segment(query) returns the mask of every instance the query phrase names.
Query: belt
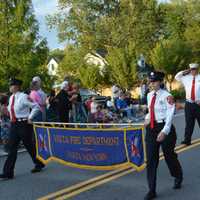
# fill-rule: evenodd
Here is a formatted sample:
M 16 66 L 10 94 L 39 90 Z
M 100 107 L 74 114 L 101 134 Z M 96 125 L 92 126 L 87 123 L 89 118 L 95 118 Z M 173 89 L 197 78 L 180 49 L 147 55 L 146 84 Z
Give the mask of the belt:
M 200 103 L 199 102 L 199 99 L 198 101 L 186 100 L 187 103 L 196 104 Z
M 163 120 L 156 120 L 155 123 L 165 123 L 165 122 L 164 118 Z
M 17 118 L 16 121 L 18 122 L 27 121 L 29 119 L 25 118 Z

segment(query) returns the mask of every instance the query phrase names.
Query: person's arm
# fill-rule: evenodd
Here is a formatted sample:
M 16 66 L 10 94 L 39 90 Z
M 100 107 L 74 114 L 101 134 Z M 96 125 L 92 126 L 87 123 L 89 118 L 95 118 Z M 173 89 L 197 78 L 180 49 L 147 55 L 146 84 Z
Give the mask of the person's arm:
M 77 94 L 73 94 L 69 99 L 70 102 L 75 102 L 77 99 L 78 95 Z
M 39 104 L 43 107 L 47 105 L 46 104 L 47 94 L 41 89 L 37 91 L 38 96 L 39 95 L 41 103 Z
M 24 94 L 23 97 L 23 101 L 22 101 L 24 105 L 29 106 L 27 107 L 31 108 L 31 111 L 28 118 L 30 120 L 32 120 L 36 114 L 37 114 L 40 109 L 39 105 L 36 103 L 31 102 L 28 98 L 28 95 Z
M 33 101 L 34 102 L 38 103 L 38 105 L 43 106 L 42 100 L 37 91 L 31 91 L 30 96 L 29 94 L 30 97 Z
M 182 82 L 182 78 L 186 75 L 190 73 L 191 70 L 189 69 L 186 70 L 178 72 L 175 76 L 175 79 L 180 82 Z
M 11 100 L 12 94 L 9 99 L 9 102 L 7 108 L 9 113 L 10 113 L 11 107 Z
M 117 99 L 116 104 L 117 109 L 120 110 L 121 108 L 121 100 L 119 99 Z
M 150 116 L 149 109 L 148 107 L 148 112 L 145 117 L 145 120 L 144 125 L 147 126 L 150 122 Z M 149 104 L 148 103 L 150 100 L 150 96 L 148 93 L 147 98 L 147 107 Z
M 165 121 L 165 125 L 161 131 L 162 132 L 166 135 L 168 135 L 171 129 L 172 122 L 175 110 L 175 104 L 173 96 L 169 95 L 165 100 L 166 101 L 167 109 L 166 117 Z
M 150 119 L 150 115 L 149 110 L 145 117 L 145 121 L 149 121 Z

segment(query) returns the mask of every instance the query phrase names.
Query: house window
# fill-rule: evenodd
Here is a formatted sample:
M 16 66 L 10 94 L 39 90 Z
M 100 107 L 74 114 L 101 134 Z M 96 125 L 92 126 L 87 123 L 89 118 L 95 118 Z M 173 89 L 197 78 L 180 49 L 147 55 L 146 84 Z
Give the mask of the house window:
M 55 68 L 54 64 L 51 64 L 51 70 L 54 71 L 55 69 Z

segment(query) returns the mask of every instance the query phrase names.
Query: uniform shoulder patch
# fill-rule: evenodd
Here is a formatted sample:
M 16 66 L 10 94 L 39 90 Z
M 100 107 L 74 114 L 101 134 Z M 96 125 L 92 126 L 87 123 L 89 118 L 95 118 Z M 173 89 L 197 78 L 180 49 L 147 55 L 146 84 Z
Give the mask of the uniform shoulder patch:
M 170 96 L 167 97 L 167 102 L 171 105 L 173 105 L 175 103 L 174 98 L 174 97 L 170 95 Z

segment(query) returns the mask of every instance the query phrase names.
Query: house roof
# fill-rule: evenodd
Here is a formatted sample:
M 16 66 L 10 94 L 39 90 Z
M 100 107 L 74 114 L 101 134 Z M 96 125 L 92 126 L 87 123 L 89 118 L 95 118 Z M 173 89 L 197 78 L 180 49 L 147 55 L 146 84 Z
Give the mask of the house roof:
M 48 63 L 52 60 L 50 59 L 54 59 L 58 64 L 62 61 L 63 57 L 64 56 L 60 57 L 62 56 L 58 57 L 56 56 L 52 56 L 48 58 Z
M 105 58 L 108 53 L 107 50 L 103 49 L 97 49 L 95 53 L 96 53 L 102 57 Z

